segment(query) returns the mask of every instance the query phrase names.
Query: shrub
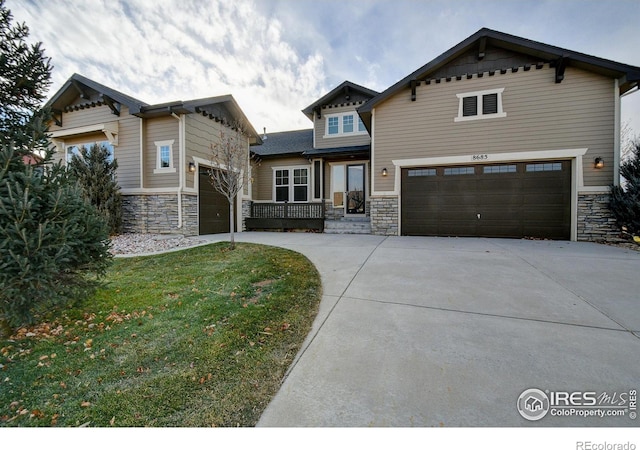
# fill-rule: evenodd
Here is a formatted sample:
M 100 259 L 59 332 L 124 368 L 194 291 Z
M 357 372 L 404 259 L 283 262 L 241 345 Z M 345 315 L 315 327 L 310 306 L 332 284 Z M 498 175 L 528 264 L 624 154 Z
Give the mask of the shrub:
M 74 155 L 69 165 L 69 169 L 82 188 L 86 198 L 97 210 L 106 221 L 111 235 L 119 234 L 122 226 L 122 200 L 116 176 L 117 162 L 105 146 L 94 145 L 90 148 L 82 147 L 79 155 Z
M 619 226 L 625 228 L 627 232 L 633 235 L 640 235 L 640 142 L 635 142 L 630 156 L 620 167 L 620 173 L 624 179 L 624 186 L 612 186 L 612 195 L 610 207 Z
M 36 170 L 32 167 L 24 164 L 20 155 L 7 145 L 0 150 L 0 320 L 5 330 L 33 321 L 34 315 L 57 305 L 63 305 L 77 299 L 81 299 L 97 286 L 97 277 L 105 273 L 111 258 L 107 226 L 95 209 L 83 196 L 80 188 L 60 163 Z

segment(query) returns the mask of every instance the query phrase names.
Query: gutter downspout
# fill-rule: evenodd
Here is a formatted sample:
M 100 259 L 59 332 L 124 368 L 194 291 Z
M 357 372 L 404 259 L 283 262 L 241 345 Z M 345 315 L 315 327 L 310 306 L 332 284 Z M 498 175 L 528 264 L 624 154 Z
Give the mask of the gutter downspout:
M 179 116 L 173 112 L 170 113 L 172 117 L 179 121 L 179 137 L 178 141 L 179 151 L 179 165 L 178 169 L 179 173 L 179 186 L 177 192 L 178 216 L 178 222 L 177 229 L 180 230 L 183 228 L 182 194 L 185 183 L 185 175 L 184 166 L 186 162 L 184 140 L 184 115 Z
M 613 183 L 614 187 L 620 185 L 621 143 L 621 106 L 619 86 L 619 80 L 615 78 L 614 83 L 614 130 L 615 128 L 614 137 L 614 142 Z

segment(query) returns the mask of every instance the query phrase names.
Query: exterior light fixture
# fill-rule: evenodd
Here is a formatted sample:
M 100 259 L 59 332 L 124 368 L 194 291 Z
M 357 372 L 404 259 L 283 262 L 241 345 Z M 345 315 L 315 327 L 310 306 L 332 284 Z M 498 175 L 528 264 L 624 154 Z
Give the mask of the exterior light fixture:
M 381 172 L 382 176 L 387 176 L 388 174 L 387 168 L 383 168 Z
M 604 162 L 603 158 L 599 157 L 596 157 L 594 163 L 594 167 L 597 169 L 602 169 L 604 166 Z
M 194 162 L 189 162 L 188 171 L 191 173 L 195 173 L 196 169 L 196 166 Z

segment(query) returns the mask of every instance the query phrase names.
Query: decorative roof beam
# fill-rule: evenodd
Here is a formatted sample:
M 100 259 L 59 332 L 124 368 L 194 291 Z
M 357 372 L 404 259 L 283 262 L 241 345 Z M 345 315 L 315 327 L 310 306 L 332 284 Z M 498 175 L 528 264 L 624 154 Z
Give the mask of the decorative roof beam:
M 411 101 L 416 101 L 416 88 L 417 82 L 415 79 L 410 81 L 411 95 Z
M 57 109 L 52 109 L 51 111 L 54 122 L 58 127 L 62 127 L 63 114 L 61 110 Z
M 563 81 L 566 67 L 568 61 L 568 57 L 566 56 L 562 56 L 562 57 L 555 61 L 555 83 L 560 83 Z
M 117 102 L 113 100 L 113 99 L 106 95 L 102 94 L 101 98 L 104 102 L 110 109 L 113 115 L 120 116 L 120 111 L 121 107 L 120 103 Z
M 72 79 L 71 83 L 78 92 L 79 94 L 82 99 L 89 99 L 89 96 L 80 83 L 76 80 Z

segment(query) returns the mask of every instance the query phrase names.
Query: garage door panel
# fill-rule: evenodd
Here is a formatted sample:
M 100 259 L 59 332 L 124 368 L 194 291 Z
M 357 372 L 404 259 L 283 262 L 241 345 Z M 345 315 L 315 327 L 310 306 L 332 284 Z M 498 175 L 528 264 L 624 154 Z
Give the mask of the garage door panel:
M 544 237 L 567 240 L 570 236 L 570 222 L 571 162 L 553 162 L 513 163 L 503 165 L 477 166 L 472 173 L 461 175 L 443 175 L 455 171 L 444 167 L 435 168 L 437 176 L 421 177 L 407 177 L 407 168 L 402 171 L 401 193 L 402 197 L 402 234 L 415 234 L 453 236 Z M 433 173 L 434 168 L 424 168 Z

